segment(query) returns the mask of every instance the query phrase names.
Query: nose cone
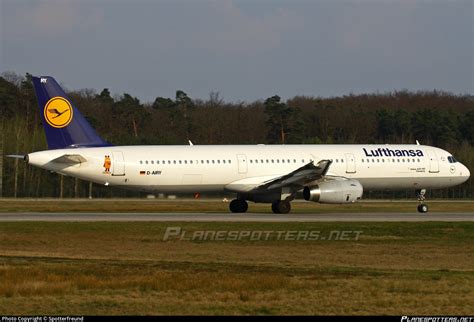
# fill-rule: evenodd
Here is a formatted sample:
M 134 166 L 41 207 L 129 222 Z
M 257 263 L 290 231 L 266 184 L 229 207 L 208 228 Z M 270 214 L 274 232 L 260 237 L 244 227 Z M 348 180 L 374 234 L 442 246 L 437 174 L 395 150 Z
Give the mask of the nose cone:
M 468 168 L 466 166 L 462 165 L 462 169 L 460 173 L 460 174 L 464 180 L 462 181 L 465 182 L 470 178 L 470 172 Z

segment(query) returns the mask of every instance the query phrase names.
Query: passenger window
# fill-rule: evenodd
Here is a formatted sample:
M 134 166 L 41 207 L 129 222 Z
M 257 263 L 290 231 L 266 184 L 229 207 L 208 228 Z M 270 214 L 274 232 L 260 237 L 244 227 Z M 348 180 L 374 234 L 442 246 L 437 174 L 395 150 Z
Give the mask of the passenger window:
M 226 162 L 226 160 L 223 160 L 224 165 Z
M 220 164 L 220 160 L 217 160 L 217 163 Z
M 252 159 L 250 159 L 250 163 L 253 163 Z
M 215 164 L 215 160 L 212 160 L 212 163 Z
M 173 163 L 176 164 L 177 163 L 176 160 L 173 160 Z
M 144 161 L 140 160 L 140 164 L 143 164 L 143 162 Z
M 231 164 L 231 160 L 228 160 L 228 163 Z
M 209 161 L 209 160 L 206 160 L 207 164 L 211 163 Z

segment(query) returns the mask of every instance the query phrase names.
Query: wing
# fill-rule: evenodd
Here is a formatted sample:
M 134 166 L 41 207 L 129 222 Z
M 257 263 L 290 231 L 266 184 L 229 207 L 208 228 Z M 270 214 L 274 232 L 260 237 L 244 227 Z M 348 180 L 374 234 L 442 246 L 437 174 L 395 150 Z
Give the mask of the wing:
M 226 189 L 239 192 L 256 193 L 263 192 L 284 187 L 289 187 L 296 191 L 301 189 L 305 185 L 321 178 L 325 176 L 332 162 L 329 160 L 321 160 L 316 165 L 312 162 L 309 163 L 285 175 L 273 177 L 262 177 L 248 178 L 236 181 L 226 186 Z
M 59 163 L 72 164 L 76 164 L 80 163 L 87 162 L 87 159 L 86 159 L 82 156 L 78 154 L 66 154 L 64 155 L 63 155 L 50 161 L 51 162 Z

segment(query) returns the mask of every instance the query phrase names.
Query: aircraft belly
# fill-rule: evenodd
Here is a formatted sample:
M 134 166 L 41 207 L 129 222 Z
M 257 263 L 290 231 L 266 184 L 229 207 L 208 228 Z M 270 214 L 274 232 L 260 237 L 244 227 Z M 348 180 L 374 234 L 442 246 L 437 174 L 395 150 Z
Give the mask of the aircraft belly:
M 374 178 L 354 178 L 362 184 L 364 190 L 388 190 L 411 189 L 430 189 L 443 188 L 457 185 L 459 182 L 456 177 L 434 177 L 396 177 Z

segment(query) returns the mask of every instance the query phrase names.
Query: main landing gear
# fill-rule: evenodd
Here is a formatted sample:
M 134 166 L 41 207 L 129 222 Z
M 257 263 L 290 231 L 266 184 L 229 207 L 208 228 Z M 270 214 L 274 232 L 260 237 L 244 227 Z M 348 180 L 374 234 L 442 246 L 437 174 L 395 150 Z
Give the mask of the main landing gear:
M 291 205 L 289 201 L 283 200 L 278 200 L 273 202 L 271 207 L 273 212 L 276 214 L 285 214 L 289 213 L 291 209 Z
M 229 208 L 232 213 L 244 213 L 246 212 L 248 208 L 248 204 L 245 200 L 239 199 L 233 199 L 229 205 Z
M 424 203 L 425 199 L 426 199 L 425 197 L 426 189 L 420 189 L 422 190 L 417 190 L 417 194 L 418 200 L 420 203 L 417 208 L 418 212 L 423 213 L 427 213 L 429 209 L 427 204 Z
M 291 209 L 291 205 L 289 201 L 285 200 L 278 200 L 273 202 L 271 207 L 273 212 L 277 214 L 285 214 L 289 213 Z M 242 199 L 235 199 L 230 202 L 229 207 L 230 211 L 233 213 L 245 213 L 248 209 L 248 202 Z

